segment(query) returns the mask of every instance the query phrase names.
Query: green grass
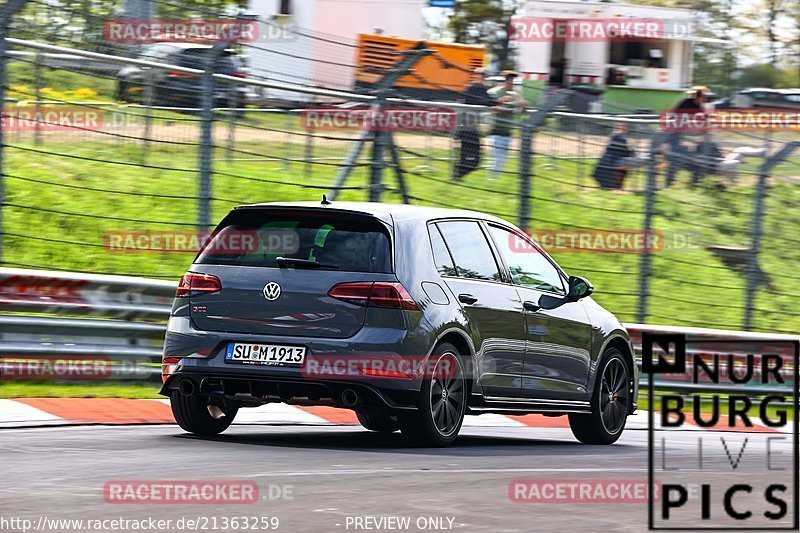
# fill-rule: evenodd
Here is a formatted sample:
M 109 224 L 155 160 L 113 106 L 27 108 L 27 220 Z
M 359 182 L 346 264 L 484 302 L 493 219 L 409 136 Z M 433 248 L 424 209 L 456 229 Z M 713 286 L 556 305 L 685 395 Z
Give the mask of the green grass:
M 126 398 L 143 399 L 164 398 L 158 395 L 159 383 L 137 384 L 79 383 L 58 382 L 60 383 L 46 382 L 7 381 L 0 381 L 0 398 Z
M 171 114 L 169 120 L 156 120 L 153 135 L 173 142 L 150 143 L 93 133 L 58 132 L 45 134 L 44 144 L 34 145 L 30 134 L 10 132 L 5 142 L 7 202 L 41 210 L 9 206 L 4 209 L 4 262 L 13 264 L 177 279 L 192 261 L 192 254 L 111 253 L 104 247 L 104 236 L 115 232 L 158 230 L 192 230 L 196 221 L 198 152 L 195 116 Z M 747 247 L 755 184 L 751 175 L 732 186 L 713 176 L 696 188 L 689 187 L 687 173 L 679 173 L 679 184 L 658 193 L 654 226 L 668 238 L 692 238 L 698 245 L 688 248 L 667 247 L 653 256 L 653 275 L 650 280 L 648 323 L 740 329 L 743 317 L 745 270 L 731 268 L 704 247 L 708 245 Z M 340 162 L 350 145 L 349 141 L 317 138 L 309 147 L 303 137 L 238 126 L 232 152 L 226 152 L 226 124 L 218 122 L 214 161 L 212 221 L 218 221 L 234 204 L 247 202 L 318 199 L 335 180 L 339 167 L 281 160 L 304 158 L 307 154 Z M 573 227 L 612 230 L 636 230 L 642 227 L 645 196 L 641 191 L 611 192 L 590 188 L 595 159 L 549 159 L 540 157 L 534 160 L 529 230 Z M 770 283 L 758 289 L 754 330 L 796 332 L 800 323 L 792 281 L 800 278 L 800 249 L 796 232 L 800 220 L 798 183 L 772 179 L 766 205 L 761 263 Z M 470 174 L 460 186 L 450 183 L 450 153 L 441 139 L 430 149 L 422 139 L 412 149 L 427 156 L 404 161 L 405 168 L 416 173 L 405 176 L 415 203 L 469 208 L 492 213 L 516 223 L 519 208 L 517 160 L 508 161 L 507 174 L 491 183 L 484 169 Z M 641 254 L 585 252 L 553 254 L 568 272 L 588 277 L 596 285 L 596 299 L 624 321 L 636 321 Z M 269 116 L 250 121 L 262 128 L 297 129 L 297 118 Z M 394 174 L 387 169 L 384 201 L 401 202 Z M 368 182 L 368 167 L 357 168 L 346 185 L 365 186 Z M 800 175 L 796 160 L 779 166 L 774 174 L 791 176 Z M 366 190 L 342 191 L 339 200 L 366 200 Z M 629 178 L 628 189 L 644 190 L 644 175 L 640 172 Z M 141 131 L 133 127 L 117 130 L 120 135 L 139 136 Z M 554 136 L 543 140 L 558 149 L 564 140 Z M 412 141 L 410 136 L 397 136 L 402 147 Z M 106 189 L 134 193 L 120 194 L 87 189 Z M 72 214 L 51 213 L 43 210 L 65 211 Z M 98 158 L 126 164 L 109 164 Z
M 41 88 L 46 88 L 56 92 L 69 94 L 82 89 L 90 88 L 97 96 L 90 98 L 76 98 L 85 101 L 114 100 L 116 83 L 111 75 L 107 78 L 100 78 L 92 75 L 42 67 L 40 72 L 41 80 Z M 36 81 L 36 75 L 34 65 L 26 61 L 33 61 L 33 57 L 24 61 L 11 61 L 8 65 L 8 77 L 10 81 L 11 97 L 23 100 L 34 99 L 30 95 L 35 93 Z M 49 91 L 42 92 L 42 99 L 47 99 Z M 20 87 L 19 92 L 15 93 L 15 87 Z

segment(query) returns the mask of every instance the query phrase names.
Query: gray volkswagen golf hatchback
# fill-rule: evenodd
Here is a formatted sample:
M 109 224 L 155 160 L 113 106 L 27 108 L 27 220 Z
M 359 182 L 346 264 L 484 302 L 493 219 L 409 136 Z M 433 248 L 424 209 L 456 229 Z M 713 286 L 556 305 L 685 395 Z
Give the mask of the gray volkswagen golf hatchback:
M 236 207 L 223 219 L 178 285 L 164 346 L 162 394 L 169 396 L 176 420 L 184 430 L 201 435 L 219 434 L 231 424 L 239 409 L 276 402 L 298 405 L 324 405 L 352 409 L 366 429 L 381 432 L 398 431 L 420 445 L 444 446 L 456 439 L 465 415 L 487 413 L 567 415 L 574 436 L 583 443 L 611 444 L 621 436 L 628 415 L 636 409 L 638 374 L 628 333 L 615 317 L 592 300 L 593 286 L 583 278 L 567 275 L 528 235 L 504 220 L 477 212 L 393 204 L 324 202 L 270 203 Z

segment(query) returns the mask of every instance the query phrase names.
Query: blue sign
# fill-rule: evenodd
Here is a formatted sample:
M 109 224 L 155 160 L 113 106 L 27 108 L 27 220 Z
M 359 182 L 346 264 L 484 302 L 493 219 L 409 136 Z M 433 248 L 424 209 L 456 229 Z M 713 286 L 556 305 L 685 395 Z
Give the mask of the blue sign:
M 447 8 L 451 9 L 455 7 L 455 0 L 430 0 L 430 7 Z

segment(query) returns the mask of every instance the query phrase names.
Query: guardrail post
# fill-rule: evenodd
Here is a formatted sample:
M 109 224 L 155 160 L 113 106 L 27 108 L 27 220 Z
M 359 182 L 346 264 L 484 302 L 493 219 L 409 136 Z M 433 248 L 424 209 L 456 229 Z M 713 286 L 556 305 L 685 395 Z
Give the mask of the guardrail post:
M 760 253 L 763 220 L 764 202 L 767 190 L 767 179 L 772 169 L 779 163 L 784 160 L 799 146 L 800 142 L 794 141 L 785 145 L 782 149 L 772 156 L 766 158 L 760 169 L 751 223 L 750 248 L 747 267 L 747 280 L 745 294 L 745 310 L 742 327 L 746 331 L 753 327 L 753 315 L 756 292 L 761 281 L 761 273 L 758 260 Z
M 224 42 L 217 42 L 210 50 L 207 58 L 201 86 L 201 136 L 199 150 L 200 165 L 197 225 L 199 230 L 207 230 L 211 228 L 211 205 L 213 141 L 212 133 L 214 114 L 214 72 L 217 61 L 223 51 L 229 44 Z
M 7 39 L 9 27 L 12 17 L 24 7 L 28 0 L 8 0 L 0 8 L 0 113 L 5 113 L 5 108 L 6 104 L 5 100 L 6 94 L 5 88 L 7 84 L 7 51 L 8 43 Z M 3 160 L 4 133 L 3 122 L 5 121 L 0 120 L 0 265 L 3 261 L 2 253 L 4 248 L 4 228 L 2 215 L 5 202 L 4 159 Z

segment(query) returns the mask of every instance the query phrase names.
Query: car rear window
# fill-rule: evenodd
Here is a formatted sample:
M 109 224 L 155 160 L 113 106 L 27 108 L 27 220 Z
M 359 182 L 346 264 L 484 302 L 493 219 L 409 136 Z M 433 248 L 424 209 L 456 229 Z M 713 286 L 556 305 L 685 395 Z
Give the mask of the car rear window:
M 390 239 L 388 229 L 378 220 L 371 216 L 345 213 L 335 213 L 310 210 L 288 210 L 282 211 L 246 208 L 232 211 L 218 226 L 197 258 L 195 263 L 267 267 L 292 266 L 297 268 L 310 267 L 326 270 L 378 273 L 391 273 Z M 289 259 L 317 263 L 313 265 L 287 264 Z

